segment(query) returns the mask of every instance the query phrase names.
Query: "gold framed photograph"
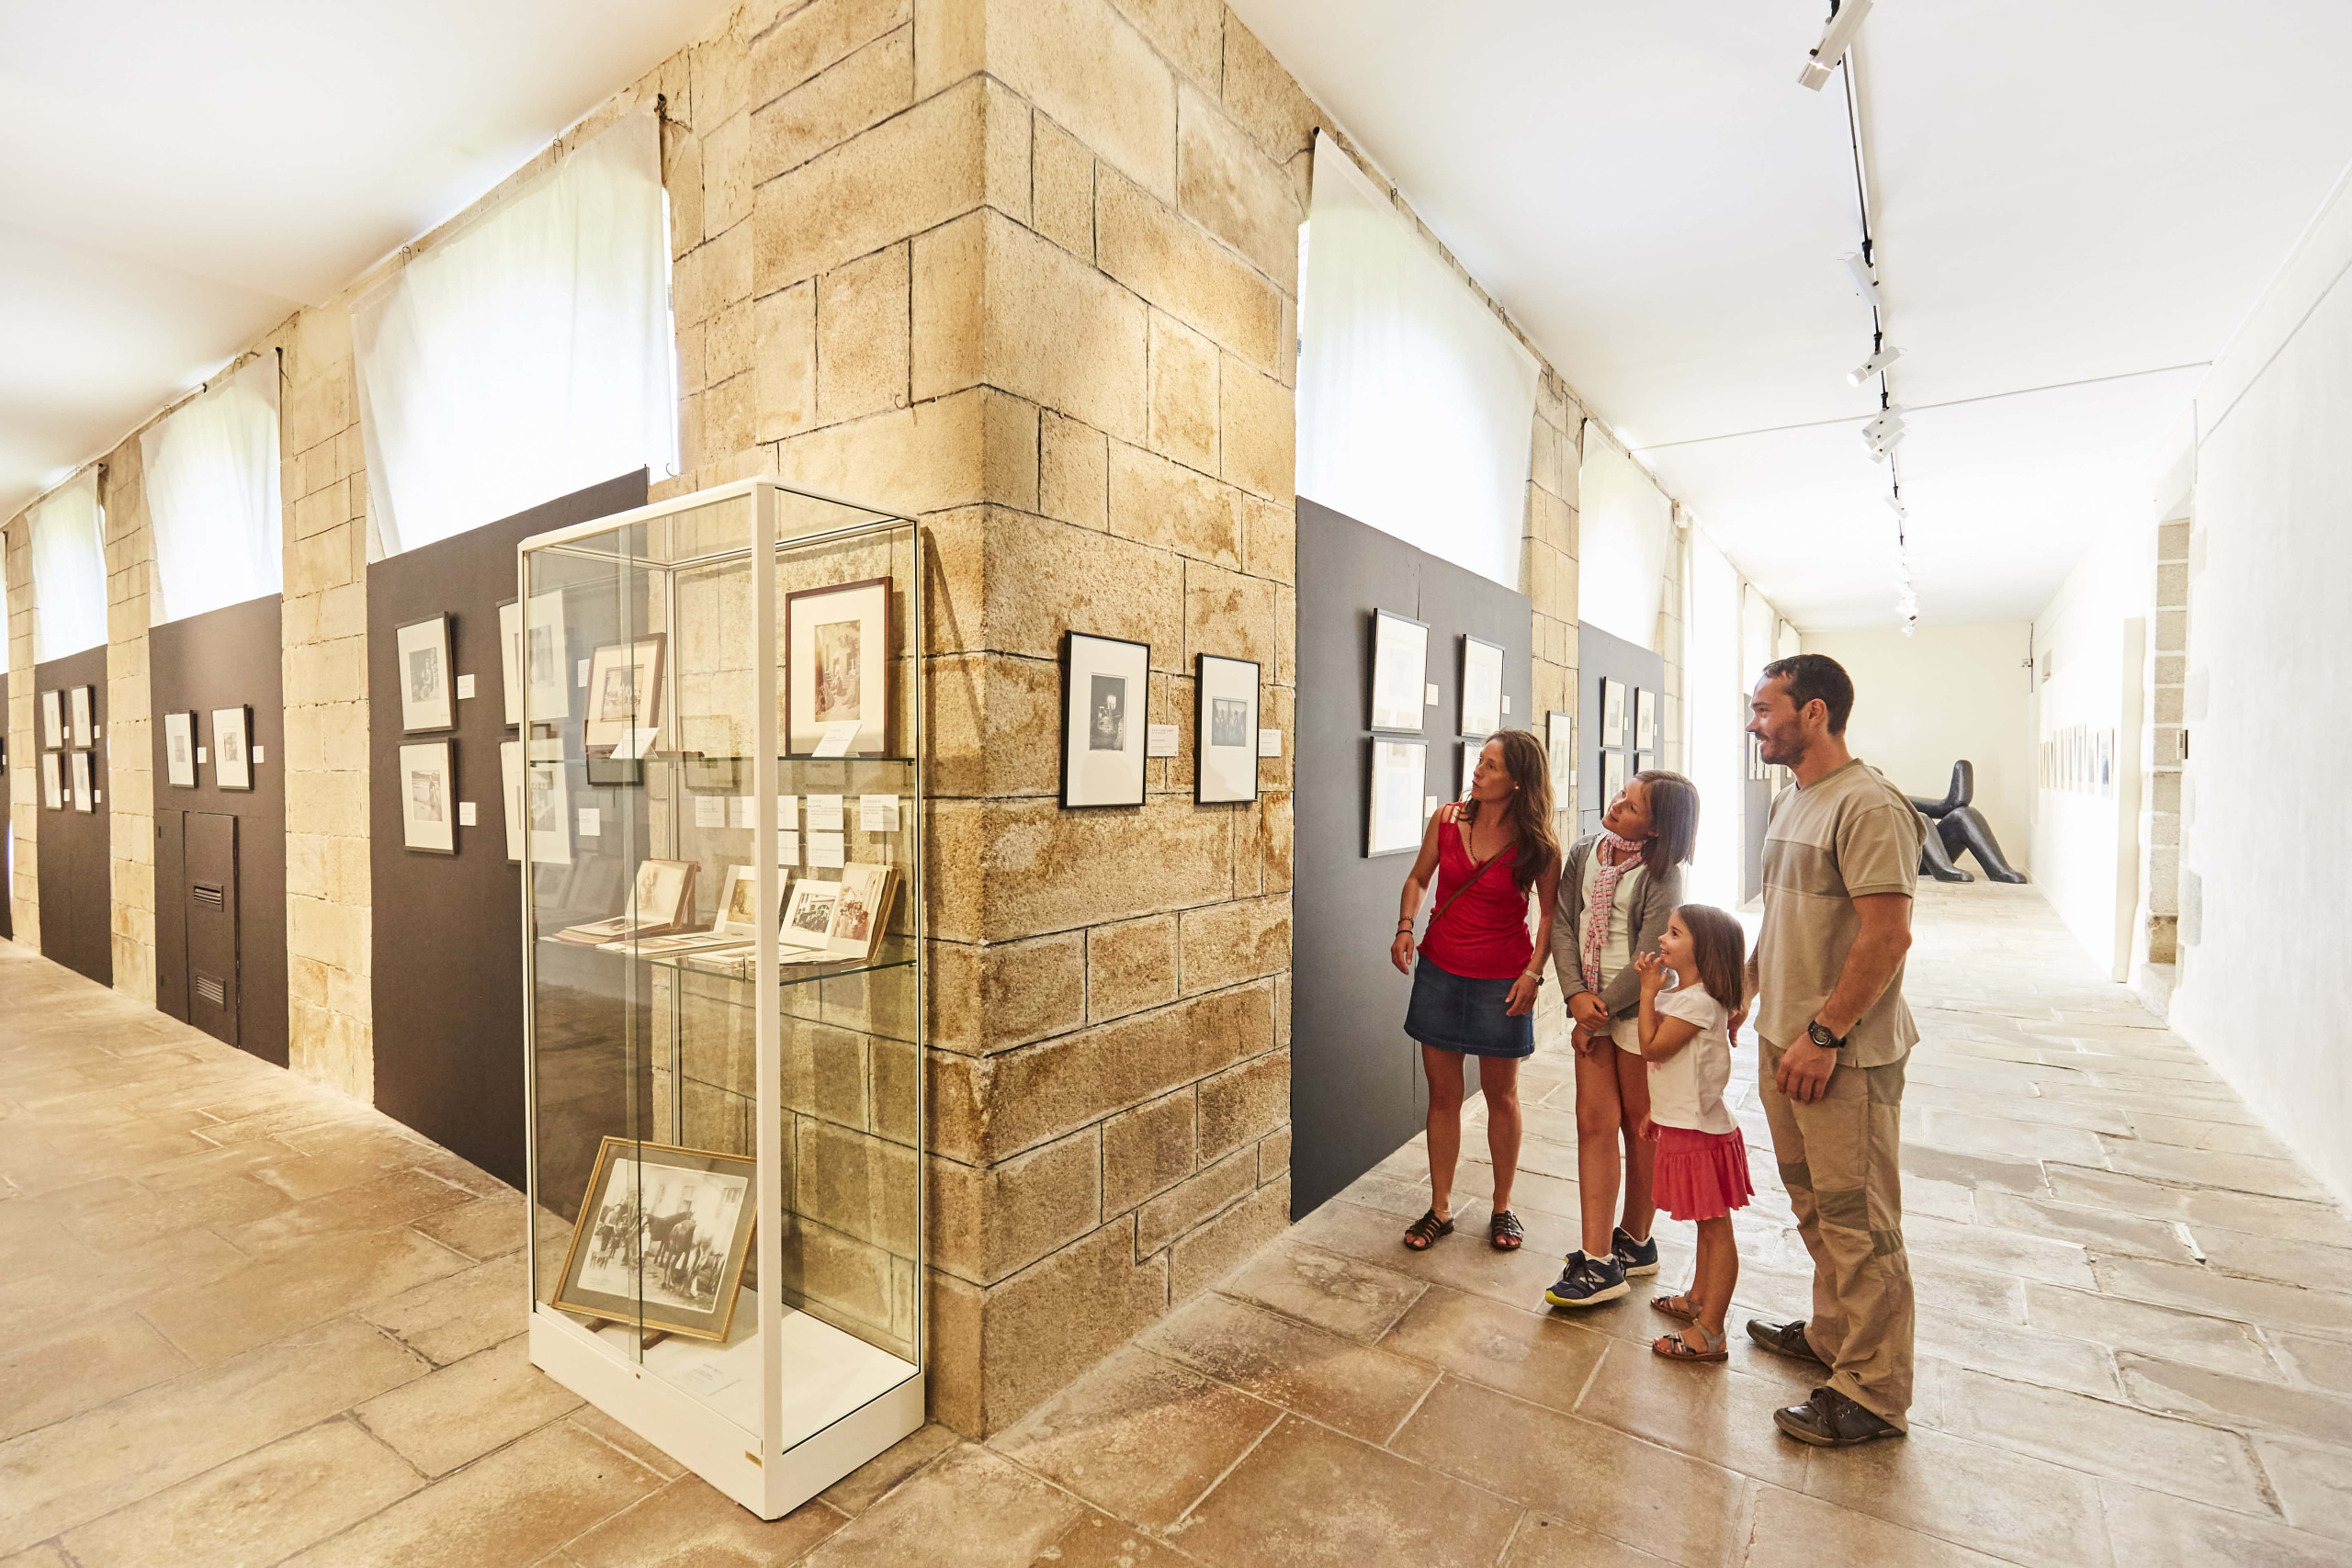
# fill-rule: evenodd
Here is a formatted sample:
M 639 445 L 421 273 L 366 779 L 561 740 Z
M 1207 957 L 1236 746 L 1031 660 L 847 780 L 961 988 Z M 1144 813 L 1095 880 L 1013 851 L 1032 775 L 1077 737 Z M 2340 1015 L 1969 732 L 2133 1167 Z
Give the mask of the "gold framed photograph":
M 729 1334 L 753 1230 L 756 1165 L 748 1157 L 605 1136 L 551 1304 L 560 1310 L 691 1337 L 724 1341 Z
M 591 656 L 583 745 L 591 754 L 603 755 L 632 739 L 635 731 L 658 728 L 661 708 L 661 686 L 667 634 L 655 631 L 628 641 L 600 646 Z
M 891 619 L 891 581 L 887 577 L 786 593 L 786 719 L 787 753 L 854 756 L 888 756 L 890 739 L 888 705 Z M 828 735 L 842 734 L 845 745 L 826 747 Z

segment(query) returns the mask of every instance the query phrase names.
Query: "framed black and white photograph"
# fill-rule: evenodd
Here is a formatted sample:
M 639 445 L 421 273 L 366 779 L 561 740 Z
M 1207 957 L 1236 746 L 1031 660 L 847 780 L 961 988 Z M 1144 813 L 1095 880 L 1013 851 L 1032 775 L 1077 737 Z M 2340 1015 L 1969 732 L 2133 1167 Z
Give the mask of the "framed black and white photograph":
M 1061 806 L 1071 808 L 1140 806 L 1144 799 L 1149 657 L 1148 644 L 1070 631 L 1065 634 L 1063 670 Z
M 166 781 L 171 787 L 192 788 L 197 784 L 195 753 L 195 714 L 191 711 L 164 713 L 164 727 L 166 758 Z
M 1499 646 L 1465 634 L 1462 638 L 1460 705 L 1458 734 L 1484 739 L 1503 728 L 1501 712 L 1504 649 Z
M 1421 732 L 1426 703 L 1428 625 L 1385 610 L 1374 612 L 1370 729 Z
M 78 749 L 87 749 L 96 745 L 95 691 L 93 686 L 85 684 L 70 689 L 71 730 L 70 744 Z
M 1196 802 L 1228 803 L 1254 801 L 1258 796 L 1257 746 L 1261 696 L 1261 667 L 1258 662 L 1203 654 L 1196 657 Z
M 1657 758 L 1656 752 L 1636 752 L 1632 759 L 1632 770 L 1634 774 L 1653 771 L 1657 767 Z
M 1572 787 L 1575 750 L 1575 721 L 1572 715 L 1553 710 L 1546 715 L 1545 744 L 1555 809 L 1566 809 Z
M 1424 785 L 1427 763 L 1426 743 L 1374 737 L 1371 740 L 1365 857 L 1418 852 L 1425 825 Z
M 90 813 L 94 811 L 96 798 L 93 753 L 86 750 L 75 750 L 69 753 L 73 807 L 77 813 Z
M 504 724 L 510 728 L 519 728 L 523 721 L 524 704 L 523 668 L 523 608 L 519 600 L 500 604 L 498 610 Z
M 1457 784 L 1456 800 L 1466 800 L 1469 795 L 1476 764 L 1485 743 L 1481 740 L 1462 740 L 1458 746 Z
M 592 754 L 602 756 L 631 740 L 637 731 L 657 729 L 660 720 L 662 675 L 667 634 L 650 633 L 631 640 L 600 646 L 591 655 L 583 744 Z
M 1600 759 L 1601 791 L 1599 804 L 1603 810 L 1623 792 L 1627 778 L 1626 753 L 1617 750 L 1603 750 Z
M 40 747 L 54 750 L 64 746 L 62 693 L 55 688 L 40 692 L 41 732 Z
M 523 618 L 519 649 L 520 678 L 525 711 L 532 723 L 553 724 L 570 717 L 571 688 L 567 677 L 567 634 L 564 593 L 559 589 L 531 595 Z M 519 716 L 510 709 L 509 723 L 516 723 Z
M 1636 689 L 1634 695 L 1634 749 L 1638 751 L 1650 751 L 1657 745 L 1657 694 L 1649 689 Z
M 1623 747 L 1626 743 L 1625 727 L 1626 717 L 1625 687 L 1622 682 L 1604 676 L 1600 683 L 1602 714 L 1600 744 L 1603 747 Z
M 402 731 L 409 734 L 454 728 L 454 683 L 450 667 L 449 617 L 444 615 L 395 628 L 395 651 L 400 686 Z
M 250 791 L 254 788 L 250 742 L 251 709 L 246 705 L 211 710 L 212 754 L 216 785 L 224 790 Z
M 443 740 L 402 745 L 398 750 L 397 786 L 400 790 L 404 846 L 413 852 L 455 854 L 456 804 L 452 742 Z
M 724 1341 L 729 1334 L 753 1229 L 755 1163 L 745 1157 L 638 1142 L 608 1134 L 604 1138 L 551 1304 L 562 1310 L 690 1337 Z
M 891 737 L 888 700 L 890 657 L 891 581 L 885 577 L 786 593 L 786 715 L 788 755 L 814 754 L 837 726 L 854 725 L 845 749 L 826 748 L 827 755 L 887 756 Z
M 524 742 L 515 740 L 501 743 L 502 797 L 503 802 L 508 858 L 518 864 L 524 858 L 526 832 L 529 833 L 529 858 L 535 866 L 571 864 L 569 797 L 561 761 L 526 761 Z
M 40 754 L 42 795 L 44 807 L 53 811 L 64 809 L 62 777 L 63 758 L 62 753 L 55 751 L 44 751 Z

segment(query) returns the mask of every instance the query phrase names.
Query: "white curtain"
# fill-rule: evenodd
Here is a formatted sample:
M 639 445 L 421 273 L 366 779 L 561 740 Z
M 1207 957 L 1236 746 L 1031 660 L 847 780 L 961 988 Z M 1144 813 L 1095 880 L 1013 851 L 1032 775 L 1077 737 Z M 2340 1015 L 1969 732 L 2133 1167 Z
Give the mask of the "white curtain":
M 1736 570 L 1704 534 L 1693 529 L 1690 547 L 1690 581 L 1684 703 L 1689 737 L 1687 773 L 1701 793 L 1702 807 L 1698 851 L 1689 879 L 1691 898 L 1731 910 L 1738 907 L 1743 841 L 1742 809 L 1745 792 L 1746 760 L 1740 686 L 1742 586 Z
M 1778 618 L 1771 605 L 1752 583 L 1747 583 L 1742 590 L 1742 655 L 1740 679 L 1743 689 L 1751 689 L 1761 678 L 1763 667 L 1775 659 L 1775 634 Z
M 35 601 L 35 659 L 43 662 L 103 644 L 107 639 L 107 577 L 103 548 L 103 518 L 97 494 L 97 472 L 95 466 L 82 471 L 32 508 L 30 547 Z
M 659 475 L 677 468 L 677 423 L 666 222 L 657 123 L 650 111 L 630 116 L 587 142 L 459 234 L 428 250 L 353 307 L 375 549 L 388 556 L 459 533 L 644 465 Z
M 1641 647 L 1658 651 L 1658 616 L 1672 537 L 1672 503 L 1640 468 L 1593 421 L 1586 421 L 1579 473 L 1579 618 Z
M 1525 517 L 1538 363 L 1344 152 L 1318 131 L 1302 286 L 1297 411 L 1297 492 L 1512 589 L 1520 588 L 1520 547 Z
M 151 623 L 175 620 L 282 592 L 283 571 L 279 455 L 279 367 L 276 353 L 259 354 L 234 373 L 141 434 L 141 454 L 157 572 L 150 603 Z

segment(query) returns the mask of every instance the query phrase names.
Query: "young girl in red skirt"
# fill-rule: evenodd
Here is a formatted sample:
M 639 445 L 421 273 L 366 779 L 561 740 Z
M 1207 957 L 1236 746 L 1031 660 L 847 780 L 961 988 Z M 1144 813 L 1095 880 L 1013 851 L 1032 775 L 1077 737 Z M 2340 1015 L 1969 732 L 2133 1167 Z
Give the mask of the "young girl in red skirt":
M 1686 1292 L 1654 1298 L 1652 1307 L 1690 1325 L 1653 1342 L 1653 1352 L 1669 1359 L 1719 1362 L 1727 1359 L 1724 1319 L 1737 1278 L 1738 1261 L 1730 1212 L 1747 1206 L 1753 1195 L 1743 1135 L 1723 1100 L 1732 1064 L 1727 1021 L 1743 1001 L 1745 943 L 1743 930 L 1733 916 L 1711 905 L 1683 904 L 1672 915 L 1657 953 L 1635 955 L 1640 985 L 1639 1035 L 1647 1067 L 1650 1110 L 1642 1135 L 1657 1142 L 1656 1196 L 1658 1208 L 1676 1219 L 1697 1222 L 1698 1236 L 1693 1281 Z

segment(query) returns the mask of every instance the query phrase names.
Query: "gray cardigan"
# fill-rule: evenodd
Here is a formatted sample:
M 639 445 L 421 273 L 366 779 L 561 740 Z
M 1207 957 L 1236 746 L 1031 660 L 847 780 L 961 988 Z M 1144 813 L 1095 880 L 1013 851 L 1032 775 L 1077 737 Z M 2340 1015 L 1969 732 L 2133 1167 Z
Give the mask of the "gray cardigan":
M 1591 989 L 1584 981 L 1581 965 L 1582 923 L 1585 917 L 1582 883 L 1586 863 L 1597 842 L 1597 835 L 1581 840 L 1566 852 L 1558 886 L 1551 950 L 1565 998 Z M 1623 874 L 1636 879 L 1637 900 L 1630 934 L 1633 953 L 1657 953 L 1670 917 L 1682 901 L 1681 867 L 1673 864 L 1656 876 L 1641 864 Z M 1639 1007 L 1639 976 L 1630 964 L 1613 976 L 1605 976 L 1599 995 L 1612 1018 L 1634 1017 Z

